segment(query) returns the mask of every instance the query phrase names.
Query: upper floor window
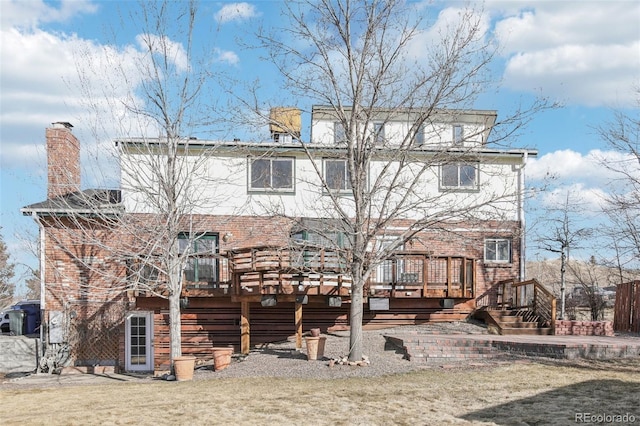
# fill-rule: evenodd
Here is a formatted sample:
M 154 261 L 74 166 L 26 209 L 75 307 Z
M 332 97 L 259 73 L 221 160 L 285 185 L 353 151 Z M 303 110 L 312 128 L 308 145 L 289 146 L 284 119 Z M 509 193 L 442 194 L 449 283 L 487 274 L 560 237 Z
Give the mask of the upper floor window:
M 383 145 L 385 142 L 385 132 L 384 123 L 379 122 L 375 122 L 374 125 L 374 143 L 377 145 Z
M 491 238 L 489 239 L 485 239 L 484 256 L 486 262 L 511 263 L 511 239 L 507 238 Z
M 293 191 L 294 187 L 293 181 L 294 158 L 263 158 L 250 160 L 250 176 L 249 189 L 252 191 Z
M 324 162 L 324 176 L 326 184 L 330 190 L 346 191 L 351 189 L 351 184 L 350 175 L 348 169 L 348 165 L 346 160 L 340 160 L 326 159 Z
M 288 133 L 273 133 L 273 138 L 274 142 L 279 143 L 284 143 L 288 144 L 292 143 L 294 139 L 292 135 Z
M 463 142 L 463 136 L 464 138 L 463 130 L 463 126 L 459 124 L 455 124 L 454 126 L 453 124 L 453 141 L 454 145 L 461 145 Z
M 187 253 L 188 257 L 184 272 L 185 280 L 191 282 L 216 282 L 218 279 L 218 268 L 216 254 L 218 251 L 218 235 L 213 233 L 206 233 L 200 236 L 194 237 L 187 233 L 181 233 L 178 238 L 178 242 L 180 253 Z
M 334 122 L 334 143 L 337 144 L 342 144 L 346 143 L 346 133 L 344 125 L 340 122 Z
M 447 189 L 464 189 L 473 190 L 479 188 L 478 177 L 478 164 L 469 164 L 457 163 L 455 164 L 446 164 L 441 166 L 441 187 Z
M 425 128 L 424 124 L 422 124 L 415 130 L 414 137 L 414 144 L 418 146 L 424 145 L 425 141 Z

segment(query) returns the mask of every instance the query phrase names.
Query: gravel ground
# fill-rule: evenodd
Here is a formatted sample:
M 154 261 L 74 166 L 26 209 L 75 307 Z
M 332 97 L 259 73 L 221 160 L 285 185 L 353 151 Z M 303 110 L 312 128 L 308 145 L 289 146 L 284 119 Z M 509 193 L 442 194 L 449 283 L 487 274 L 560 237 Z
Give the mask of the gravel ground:
M 315 361 L 307 361 L 305 342 L 301 351 L 296 350 L 294 338 L 253 349 L 248 356 L 234 355 L 231 366 L 221 371 L 213 371 L 211 364 L 198 366 L 194 375 L 194 380 L 205 380 L 217 378 L 244 377 L 291 377 L 325 379 L 356 377 L 369 377 L 403 373 L 425 368 L 426 364 L 411 362 L 403 358 L 403 354 L 392 347 L 385 347 L 386 341 L 384 335 L 421 333 L 428 334 L 486 334 L 486 328 L 474 322 L 453 322 L 451 323 L 436 323 L 414 326 L 405 326 L 380 330 L 367 330 L 363 332 L 364 354 L 370 361 L 368 365 L 358 366 L 337 364 L 330 366 L 332 359 L 340 359 L 348 356 L 349 338 L 349 331 L 343 331 L 321 335 L 327 338 L 323 358 Z
M 364 330 L 363 335 L 364 353 L 370 361 L 367 365 L 357 366 L 336 364 L 330 367 L 331 360 L 344 358 L 348 355 L 349 339 L 349 331 L 342 331 L 323 335 L 326 339 L 324 358 L 312 361 L 307 360 L 305 343 L 301 351 L 296 350 L 294 336 L 286 341 L 266 345 L 252 349 L 249 355 L 234 354 L 231 365 L 222 371 L 214 371 L 212 361 L 196 366 L 193 380 L 211 380 L 229 378 L 279 377 L 286 378 L 339 379 L 354 377 L 372 377 L 404 373 L 427 368 L 440 368 L 442 365 L 411 362 L 403 358 L 403 353 L 392 347 L 385 347 L 385 335 L 416 334 L 487 334 L 487 329 L 478 322 L 465 322 L 438 323 L 373 330 Z M 161 379 L 144 374 L 127 373 L 99 375 L 85 374 L 23 374 L 0 376 L 0 390 L 95 385 L 125 381 L 144 383 Z M 500 362 L 489 360 L 479 360 L 470 365 L 466 363 L 447 365 L 448 368 L 465 368 L 495 365 Z

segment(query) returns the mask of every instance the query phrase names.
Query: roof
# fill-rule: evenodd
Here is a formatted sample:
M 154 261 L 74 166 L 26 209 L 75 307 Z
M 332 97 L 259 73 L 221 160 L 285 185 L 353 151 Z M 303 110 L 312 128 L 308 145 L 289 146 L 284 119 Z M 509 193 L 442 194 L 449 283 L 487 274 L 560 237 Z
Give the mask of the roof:
M 37 214 L 44 215 L 86 214 L 116 214 L 124 211 L 121 202 L 121 191 L 112 189 L 88 189 L 67 194 L 23 207 L 20 211 L 25 215 Z
M 285 152 L 291 154 L 297 153 L 316 152 L 323 154 L 337 155 L 346 152 L 346 146 L 340 145 L 330 145 L 314 143 L 303 143 L 298 142 L 284 143 L 271 141 L 263 142 L 229 141 L 181 138 L 178 145 L 180 148 L 193 150 L 194 154 L 198 150 L 214 150 L 220 153 L 226 152 L 230 153 L 234 152 L 244 155 L 255 153 L 281 153 Z M 413 147 L 410 151 L 415 154 L 433 155 L 445 152 L 452 154 L 468 154 L 476 156 L 503 157 L 522 157 L 526 154 L 531 157 L 536 157 L 539 151 L 530 149 L 500 149 L 481 147 L 467 148 L 449 147 L 439 148 L 427 145 Z M 167 143 L 165 138 L 121 138 L 114 141 L 124 150 L 131 150 L 135 153 L 147 153 L 149 149 L 162 146 Z M 372 148 L 380 154 L 397 150 L 396 146 L 384 147 L 380 146 Z M 144 150 L 136 152 L 140 147 Z

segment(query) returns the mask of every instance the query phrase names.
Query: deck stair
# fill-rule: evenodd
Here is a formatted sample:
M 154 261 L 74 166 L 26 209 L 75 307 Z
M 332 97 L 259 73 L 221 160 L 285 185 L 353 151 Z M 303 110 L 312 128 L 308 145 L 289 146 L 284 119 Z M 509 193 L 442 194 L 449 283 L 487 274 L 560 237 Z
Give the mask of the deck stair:
M 549 335 L 553 334 L 552 328 L 548 326 L 533 311 L 526 309 L 484 309 L 476 312 L 475 317 L 482 320 L 492 329 L 500 335 Z

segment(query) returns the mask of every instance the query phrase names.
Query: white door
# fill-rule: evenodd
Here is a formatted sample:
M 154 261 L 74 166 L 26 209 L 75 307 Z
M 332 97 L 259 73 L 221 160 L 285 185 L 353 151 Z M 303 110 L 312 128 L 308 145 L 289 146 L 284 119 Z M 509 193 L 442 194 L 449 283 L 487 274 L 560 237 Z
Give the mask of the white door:
M 126 318 L 125 337 L 126 342 L 125 347 L 126 362 L 125 369 L 128 371 L 153 371 L 152 335 L 153 335 L 153 312 L 133 312 L 128 314 Z

